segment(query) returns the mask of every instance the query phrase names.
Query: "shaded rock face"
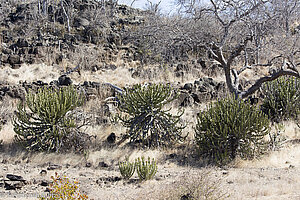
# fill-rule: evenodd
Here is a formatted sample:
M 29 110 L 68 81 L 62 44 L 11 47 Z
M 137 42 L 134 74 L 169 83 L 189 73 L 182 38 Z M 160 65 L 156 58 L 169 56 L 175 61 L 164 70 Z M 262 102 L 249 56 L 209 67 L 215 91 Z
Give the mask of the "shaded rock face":
M 38 14 L 38 0 L 30 3 L 26 2 L 21 4 L 10 5 L 10 8 L 5 18 L 0 24 L 1 45 L 0 50 L 0 65 L 9 66 L 15 69 L 20 67 L 21 64 L 34 64 L 47 63 L 47 65 L 62 64 L 64 59 L 70 63 L 76 65 L 82 63 L 82 69 L 94 71 L 105 68 L 111 63 L 116 61 L 120 58 L 125 62 L 129 63 L 138 61 L 143 64 L 155 62 L 140 52 L 139 43 L 132 42 L 129 33 L 138 28 L 147 20 L 147 12 L 132 8 L 125 5 L 118 5 L 114 3 L 106 1 L 88 0 L 66 0 L 70 21 L 70 33 L 68 30 L 66 18 L 60 5 L 55 6 L 49 3 L 46 14 L 41 11 Z M 180 53 L 169 61 L 173 63 L 174 71 L 177 77 L 182 77 L 188 73 L 193 73 L 191 69 L 199 67 L 205 69 L 211 69 L 207 65 L 204 60 L 198 59 L 192 64 L 188 64 L 189 60 L 187 53 Z M 83 52 L 88 56 L 89 60 L 85 62 L 79 62 Z M 137 77 L 137 72 L 132 76 Z M 179 44 L 178 49 L 182 49 Z
M 11 174 L 7 174 L 6 177 L 6 179 L 3 179 L 4 185 L 5 190 L 13 190 L 20 189 L 27 184 L 27 182 L 22 176 Z
M 59 77 L 58 80 L 58 85 L 61 86 L 68 86 L 72 84 L 72 82 L 71 78 L 65 75 L 63 75 Z
M 74 84 L 70 77 L 66 75 L 62 75 L 56 80 L 51 81 L 49 84 L 40 80 L 29 83 L 25 81 L 26 82 L 21 82 L 17 85 L 11 85 L 7 83 L 4 82 L 0 83 L 0 100 L 2 100 L 4 96 L 8 96 L 12 98 L 15 98 L 23 100 L 25 99 L 25 95 L 31 90 L 33 91 L 37 91 L 40 87 L 46 86 L 53 87 L 61 87 L 70 85 Z M 77 87 L 84 90 L 84 94 L 86 95 L 87 99 L 91 99 L 95 97 L 100 95 L 104 92 L 105 93 L 109 96 L 114 96 L 114 90 L 110 88 L 110 87 L 106 85 L 101 83 L 85 81 L 83 84 L 79 84 L 75 86 Z
M 46 63 L 50 65 L 56 64 L 60 64 L 63 56 L 67 55 L 65 59 L 69 59 L 74 65 L 79 63 L 70 52 L 81 52 L 85 45 L 94 48 L 99 61 L 113 61 L 117 56 L 120 50 L 124 51 L 122 59 L 134 60 L 133 53 L 134 49 L 129 45 L 125 45 L 126 38 L 123 37 L 124 33 L 133 25 L 140 25 L 144 20 L 143 11 L 123 5 L 119 5 L 103 1 L 91 0 L 71 0 L 73 1 L 66 0 L 65 2 L 68 7 L 69 19 L 71 31 L 68 32 L 67 24 L 63 9 L 60 5 L 55 6 L 51 3 L 47 4 L 48 6 L 45 13 L 43 10 L 38 13 L 38 0 L 30 3 L 26 2 L 21 4 L 11 4 L 7 5 L 7 10 L 8 14 L 3 14 L 4 20 L 0 21 L 1 48 L 0 65 L 7 65 L 17 69 L 21 64 Z
M 187 83 L 180 87 L 179 88 L 180 93 L 177 102 L 178 106 L 191 106 L 196 103 L 203 103 L 208 101 L 215 100 L 226 95 L 227 89 L 224 81 L 218 82 L 211 78 L 203 77 L 199 79 L 194 81 L 194 83 Z M 74 82 L 66 75 L 62 75 L 56 80 L 50 82 L 49 84 L 42 81 L 37 81 L 30 83 L 26 82 L 20 82 L 19 85 L 10 85 L 4 82 L 0 84 L 0 101 L 6 95 L 12 98 L 16 98 L 24 100 L 26 93 L 31 90 L 36 91 L 41 87 L 45 86 L 54 87 L 61 87 L 70 85 Z M 81 84 L 76 85 L 81 91 L 83 90 L 86 96 L 87 100 L 94 99 L 104 94 L 108 97 L 116 97 L 116 92 L 110 85 L 96 82 L 86 81 Z M 178 88 L 178 86 L 173 87 Z
M 190 106 L 194 104 L 195 103 L 201 103 L 213 100 L 215 100 L 218 98 L 225 96 L 227 91 L 225 82 L 218 82 L 211 78 L 205 77 L 204 77 L 197 80 L 193 82 L 195 83 L 188 83 L 184 84 L 184 86 L 180 88 L 180 93 L 179 97 L 177 101 L 179 106 Z
M 116 134 L 112 132 L 107 138 L 107 142 L 110 144 L 114 144 L 116 141 Z

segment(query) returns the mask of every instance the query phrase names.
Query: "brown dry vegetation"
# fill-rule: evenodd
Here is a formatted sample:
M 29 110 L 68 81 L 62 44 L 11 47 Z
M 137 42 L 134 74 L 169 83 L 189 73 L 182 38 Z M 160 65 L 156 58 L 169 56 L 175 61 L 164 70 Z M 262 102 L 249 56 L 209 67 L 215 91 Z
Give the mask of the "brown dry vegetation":
M 110 121 L 114 110 L 110 109 L 110 114 L 106 113 L 107 106 L 114 106 L 107 103 L 106 99 L 110 94 L 107 90 L 100 88 L 96 96 L 88 101 L 81 109 L 89 118 L 90 124 L 82 128 L 85 133 L 96 136 L 90 148 L 82 154 L 68 153 L 63 154 L 27 152 L 14 143 L 14 134 L 12 120 L 16 107 L 20 100 L 5 96 L 0 102 L 0 121 L 1 125 L 0 136 L 2 143 L 0 147 L 0 199 L 36 199 L 41 195 L 46 195 L 46 187 L 40 185 L 42 181 L 49 181 L 56 172 L 71 179 L 79 181 L 81 190 L 87 193 L 90 199 L 108 200 L 147 199 L 177 199 L 194 192 L 199 199 L 252 199 L 274 200 L 289 199 L 296 200 L 300 199 L 300 130 L 299 125 L 292 121 L 283 122 L 285 128 L 282 134 L 286 139 L 283 145 L 276 151 L 270 151 L 259 159 L 245 161 L 238 158 L 228 166 L 218 167 L 210 165 L 197 155 L 193 141 L 197 113 L 205 109 L 209 102 L 195 103 L 186 107 L 182 120 L 187 126 L 184 130 L 184 134 L 189 134 L 186 141 L 171 148 L 159 149 L 141 149 L 130 146 L 124 142 L 119 145 L 106 143 L 106 139 L 112 132 L 115 133 L 119 142 L 126 130 L 120 123 L 115 124 Z M 168 46 L 169 34 L 162 34 L 160 39 L 166 41 L 161 47 L 159 42 L 144 44 L 158 54 L 172 54 L 166 50 L 175 51 L 170 63 L 158 62 L 153 62 L 151 56 L 130 61 L 123 58 L 126 52 L 119 49 L 129 46 L 124 44 L 113 48 L 112 53 L 105 52 L 101 42 L 97 44 L 83 43 L 70 51 L 66 49 L 60 50 L 56 46 L 45 53 L 41 64 L 33 64 L 25 63 L 15 68 L 7 64 L 0 65 L 0 76 L 1 84 L 17 85 L 21 81 L 33 82 L 39 80 L 48 83 L 61 75 L 78 64 L 82 67 L 79 73 L 73 73 L 69 75 L 75 84 L 81 84 L 85 81 L 93 81 L 103 83 L 110 83 L 120 87 L 131 86 L 138 83 L 169 83 L 181 87 L 186 83 L 193 83 L 201 77 L 207 76 L 212 77 L 217 81 L 224 81 L 225 77 L 224 73 L 216 67 L 216 61 L 205 58 L 207 69 L 201 67 L 197 64 L 198 58 L 207 55 L 202 49 L 194 54 L 190 54 L 189 44 L 183 44 L 183 55 L 177 52 L 177 46 Z M 154 179 L 146 182 L 139 182 L 136 173 L 130 181 L 122 180 L 118 167 L 118 162 L 124 160 L 128 155 L 129 161 L 141 156 L 149 156 L 157 160 L 158 171 Z M 263 76 L 270 75 L 268 67 L 258 67 L 253 70 L 248 68 L 240 74 L 241 85 L 248 87 L 256 80 Z M 138 40 L 142 34 L 146 34 L 166 22 L 156 20 L 139 30 L 136 25 L 126 26 L 125 36 L 131 35 L 132 39 L 124 42 L 133 42 Z M 1 180 L 5 178 L 7 174 L 14 174 L 22 176 L 28 183 L 20 189 L 14 190 L 5 190 Z M 187 33 L 187 39 L 194 44 L 204 34 L 196 28 Z M 273 51 L 273 47 L 271 41 L 263 48 L 267 49 L 262 56 L 262 61 L 267 61 Z M 191 66 L 180 75 L 176 74 L 176 67 L 181 63 Z M 232 68 L 237 69 L 245 63 L 243 59 L 239 58 L 232 64 Z M 100 66 L 115 65 L 117 69 L 91 69 L 93 65 Z M 110 10 L 105 13 L 101 13 L 105 23 L 109 22 Z M 66 26 L 61 24 L 56 27 L 54 23 L 50 26 L 66 32 Z M 218 26 L 214 25 L 208 27 L 213 34 L 218 32 Z M 176 102 L 170 106 L 172 113 L 176 113 L 178 106 Z M 47 170 L 51 164 L 60 165 L 61 169 Z M 166 27 L 172 31 L 172 26 L 182 25 L 184 20 Z M 68 55 L 57 63 L 57 57 L 62 54 Z M 187 60 L 176 60 L 177 53 L 181 57 L 187 56 Z M 92 22 L 97 24 L 99 16 L 95 15 Z M 2 56 L 2 37 L 0 33 L 0 51 Z M 125 19 L 125 15 L 118 13 L 118 18 Z M 103 35 L 110 33 L 107 25 Z M 210 21 L 206 21 L 199 25 L 207 26 Z M 48 172 L 44 175 L 39 174 L 43 170 Z M 295 60 L 299 63 L 299 58 L 295 55 Z M 127 32 L 132 29 L 133 36 Z M 176 21 L 174 16 L 169 22 Z M 243 37 L 242 31 L 237 37 Z M 272 132 L 277 131 L 272 126 Z M 190 26 L 181 26 L 188 29 Z M 180 34 L 173 37 L 181 37 Z M 159 30 L 157 34 L 163 33 Z
M 140 150 L 125 146 L 113 147 L 108 146 L 105 142 L 108 135 L 113 131 L 119 136 L 126 130 L 120 125 L 95 125 L 86 127 L 85 131 L 89 134 L 98 136 L 94 146 L 86 155 L 65 154 L 28 153 L 21 149 L 16 148 L 12 143 L 14 134 L 10 120 L 1 128 L 0 137 L 3 141 L 2 150 L 0 154 L 1 178 L 10 173 L 23 176 L 29 183 L 20 190 L 10 191 L 0 190 L 1 198 L 10 199 L 35 199 L 39 195 L 45 195 L 45 188 L 38 184 L 43 180 L 50 180 L 50 176 L 57 172 L 66 176 L 80 181 L 81 188 L 92 199 L 175 199 L 186 194 L 188 189 L 205 184 L 205 187 L 214 186 L 206 190 L 214 190 L 215 195 L 229 195 L 228 199 L 300 199 L 300 179 L 299 175 L 300 163 L 300 144 L 296 142 L 300 137 L 299 127 L 294 122 L 285 122 L 285 130 L 284 135 L 291 141 L 286 143 L 282 149 L 272 152 L 258 160 L 248 161 L 237 160 L 226 168 L 219 168 L 207 166 L 206 162 L 194 156 L 192 143 L 188 142 L 175 148 L 162 150 Z M 156 158 L 158 162 L 158 171 L 154 180 L 138 183 L 136 174 L 131 181 L 119 180 L 118 162 L 124 160 L 126 155 L 132 160 L 142 155 Z M 190 133 L 189 142 L 193 137 L 193 127 L 195 123 L 194 119 L 198 111 L 205 109 L 205 104 L 187 108 L 183 120 L 188 122 L 188 127 L 185 132 Z M 1 104 L 1 115 L 7 115 L 11 117 L 16 107 L 17 100 L 6 98 Z M 99 106 L 104 98 L 98 98 L 88 102 L 83 109 L 87 112 L 93 111 L 100 112 Z M 46 169 L 51 164 L 59 164 L 63 168 L 52 171 L 48 170 L 47 175 L 43 176 L 39 174 L 42 169 Z M 101 166 L 101 162 L 107 163 L 107 167 Z M 115 83 L 121 86 L 124 80 Z M 23 66 L 24 70 L 28 66 Z M 88 162 L 91 166 L 87 167 Z M 97 76 L 101 79 L 101 75 Z

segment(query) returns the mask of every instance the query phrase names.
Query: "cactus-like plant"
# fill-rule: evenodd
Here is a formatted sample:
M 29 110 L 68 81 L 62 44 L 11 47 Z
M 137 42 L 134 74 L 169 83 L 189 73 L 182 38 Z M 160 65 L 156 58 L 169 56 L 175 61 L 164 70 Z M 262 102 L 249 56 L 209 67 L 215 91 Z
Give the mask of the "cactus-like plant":
M 231 97 L 219 101 L 209 105 L 208 110 L 200 113 L 197 118 L 197 124 L 195 128 L 195 139 L 200 154 L 211 159 L 218 164 L 226 164 L 237 156 L 240 156 L 241 158 L 250 159 L 262 153 L 268 148 L 264 137 L 269 133 L 270 129 L 268 117 L 255 107 L 241 100 Z
M 171 110 L 165 110 L 164 106 L 176 99 L 177 95 L 174 94 L 174 90 L 169 86 L 161 84 L 139 85 L 139 84 L 130 89 L 125 89 L 125 92 L 121 95 L 119 95 L 119 110 L 127 115 L 121 116 L 120 119 L 124 126 L 128 128 L 127 136 L 130 140 L 130 142 L 141 143 L 149 147 L 154 147 L 170 145 L 176 142 L 183 141 L 185 138 L 182 133 L 183 125 L 179 125 L 180 117 L 182 116 L 183 112 L 173 115 L 168 112 Z
M 148 180 L 152 179 L 155 175 L 157 171 L 157 167 L 155 159 L 153 157 L 152 162 L 149 156 L 147 161 L 143 156 L 141 158 L 137 158 L 135 162 L 136 168 L 137 173 L 140 180 Z
M 123 179 L 129 180 L 127 179 L 131 178 L 134 173 L 135 169 L 135 163 L 133 162 L 129 162 L 128 158 L 126 158 L 126 160 L 122 162 L 119 162 L 119 168 L 121 175 L 125 178 Z
M 29 150 L 53 152 L 58 152 L 62 147 L 66 149 L 71 148 L 73 144 L 79 145 L 80 133 L 70 111 L 83 104 L 85 97 L 72 86 L 57 89 L 45 87 L 41 88 L 35 93 L 33 91 L 29 92 L 26 96 L 25 102 L 22 102 L 18 105 L 13 122 L 14 130 L 16 134 L 16 140 Z
M 293 118 L 294 120 L 299 115 L 300 111 L 300 79 L 292 77 L 281 77 L 271 82 L 265 83 L 262 88 L 262 92 L 264 96 L 263 103 L 261 107 L 264 113 L 266 113 L 272 120 L 277 122 Z

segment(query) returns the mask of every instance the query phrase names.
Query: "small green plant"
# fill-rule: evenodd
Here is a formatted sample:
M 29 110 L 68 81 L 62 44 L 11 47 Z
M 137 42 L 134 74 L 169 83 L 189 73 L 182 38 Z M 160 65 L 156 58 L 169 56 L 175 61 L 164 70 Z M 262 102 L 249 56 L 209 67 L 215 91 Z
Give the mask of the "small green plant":
M 40 200 L 87 200 L 88 198 L 88 196 L 80 191 L 79 186 L 79 182 L 77 181 L 70 181 L 69 178 L 60 176 L 56 173 L 54 177 L 52 176 L 51 178 L 53 182 L 53 183 L 50 184 L 50 192 L 48 196 L 44 197 L 40 197 Z
M 84 103 L 84 96 L 72 86 L 59 88 L 59 89 L 44 87 L 39 89 L 36 93 L 32 91 L 27 94 L 25 101 L 20 103 L 17 108 L 13 122 L 14 130 L 16 134 L 15 140 L 23 145 L 26 149 L 36 151 L 59 152 L 62 148 L 69 149 L 72 147 L 81 148 L 84 142 L 82 142 L 83 134 L 79 130 L 71 111 Z
M 281 77 L 271 82 L 265 83 L 262 87 L 262 93 L 264 96 L 263 104 L 261 106 L 263 112 L 269 116 L 272 121 L 279 122 L 283 120 L 293 119 L 297 118 L 300 112 L 300 79 L 292 77 Z
M 183 112 L 173 115 L 168 112 L 171 110 L 164 110 L 164 106 L 168 104 L 178 97 L 174 94 L 174 90 L 169 86 L 161 84 L 152 84 L 150 85 L 136 85 L 131 89 L 125 89 L 124 95 L 119 95 L 119 110 L 125 114 L 125 116 L 120 116 L 120 119 L 124 126 L 128 128 L 127 136 L 132 143 L 141 143 L 149 147 L 154 147 L 170 145 L 174 143 L 183 141 L 185 138 L 182 134 L 182 130 L 184 126 L 179 125 L 180 117 L 182 116 Z
M 128 180 L 129 179 L 133 176 L 135 169 L 135 163 L 133 162 L 129 162 L 128 158 L 126 158 L 126 160 L 122 162 L 119 162 L 119 169 L 121 174 L 124 178 L 124 179 Z
M 208 158 L 218 164 L 226 164 L 238 156 L 244 159 L 250 159 L 261 154 L 267 150 L 267 143 L 263 138 L 269 133 L 270 129 L 268 117 L 255 107 L 248 104 L 241 100 L 231 97 L 219 101 L 209 105 L 207 111 L 199 113 L 197 120 L 197 124 L 195 128 L 195 138 L 197 145 L 200 154 Z
M 136 168 L 137 173 L 140 180 L 148 180 L 152 179 L 155 175 L 157 171 L 157 167 L 155 159 L 153 157 L 152 162 L 149 156 L 147 161 L 144 157 L 138 158 L 137 158 L 135 162 Z
M 270 143 L 270 150 L 275 151 L 275 150 L 279 150 L 282 146 L 287 140 L 287 138 L 281 134 L 285 131 L 284 129 L 284 125 L 279 123 L 280 124 L 276 124 L 276 122 L 274 125 L 275 129 L 274 133 L 273 131 L 269 133 Z

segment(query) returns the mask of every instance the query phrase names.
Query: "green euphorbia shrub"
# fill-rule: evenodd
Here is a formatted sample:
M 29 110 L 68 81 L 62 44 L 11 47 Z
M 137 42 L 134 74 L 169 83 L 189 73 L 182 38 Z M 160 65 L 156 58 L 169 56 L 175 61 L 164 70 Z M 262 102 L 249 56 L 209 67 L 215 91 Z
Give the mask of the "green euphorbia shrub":
M 168 110 L 164 109 L 164 106 L 172 102 L 177 97 L 174 93 L 174 90 L 169 86 L 161 84 L 152 84 L 150 85 L 136 85 L 132 88 L 125 89 L 124 93 L 118 96 L 119 102 L 119 109 L 124 115 L 120 117 L 121 120 L 124 126 L 128 128 L 127 135 L 131 143 L 141 143 L 149 147 L 154 147 L 170 145 L 176 142 L 183 141 L 185 138 L 182 133 L 184 126 L 180 125 L 180 118 L 184 112 L 179 113 L 176 115 L 169 113 L 170 109 Z
M 30 92 L 26 95 L 26 99 L 18 105 L 13 122 L 14 130 L 16 134 L 15 140 L 31 151 L 37 151 L 58 152 L 62 149 L 68 150 L 74 148 L 79 151 L 85 144 L 84 138 L 86 135 L 80 132 L 74 119 L 71 111 L 84 103 L 84 97 L 81 92 L 78 92 L 73 86 L 70 86 L 57 89 L 45 87 L 41 88 L 36 92 Z
M 235 99 L 230 97 L 214 103 L 211 103 L 206 111 L 199 113 L 195 130 L 195 140 L 200 154 L 219 164 L 226 164 L 238 156 L 245 159 L 252 158 L 262 153 L 268 148 L 264 137 L 270 132 L 268 117 L 255 107 L 239 99 Z
M 271 82 L 265 83 L 262 88 L 262 93 L 264 97 L 261 107 L 264 113 L 265 113 L 274 121 L 279 122 L 283 120 L 293 119 L 297 118 L 300 112 L 300 79 L 292 77 L 281 77 Z

